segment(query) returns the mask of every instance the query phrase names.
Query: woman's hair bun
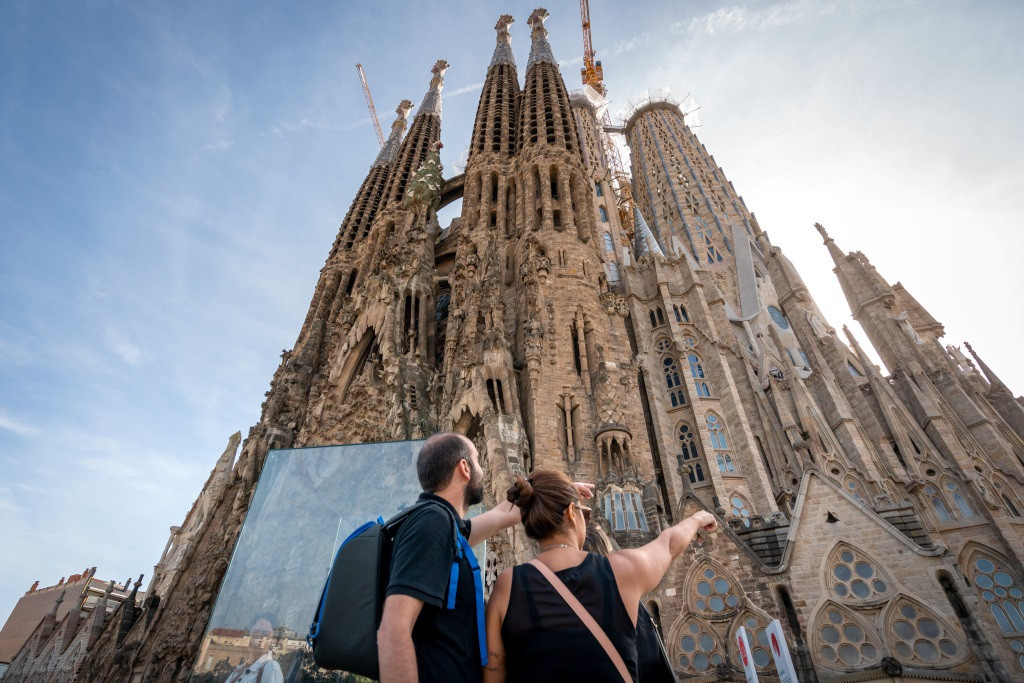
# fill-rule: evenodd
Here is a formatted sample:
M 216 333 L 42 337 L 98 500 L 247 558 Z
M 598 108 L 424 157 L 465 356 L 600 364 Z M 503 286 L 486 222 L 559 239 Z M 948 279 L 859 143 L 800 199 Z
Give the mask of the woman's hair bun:
M 521 476 L 517 476 L 515 481 L 512 486 L 507 489 L 507 500 L 523 510 L 528 506 L 533 496 L 534 489 L 530 482 Z

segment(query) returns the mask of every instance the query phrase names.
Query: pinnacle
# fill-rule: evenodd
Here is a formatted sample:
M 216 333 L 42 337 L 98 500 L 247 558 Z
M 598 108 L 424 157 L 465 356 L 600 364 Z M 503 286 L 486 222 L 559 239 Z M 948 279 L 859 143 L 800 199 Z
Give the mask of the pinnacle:
M 498 20 L 494 27 L 497 32 L 495 50 L 491 61 L 488 67 L 492 67 L 498 64 L 509 64 L 515 67 L 515 62 L 511 47 L 511 37 L 508 28 L 514 22 L 514 18 L 508 14 L 504 14 Z
M 536 8 L 527 21 L 532 30 L 531 36 L 532 44 L 527 68 L 541 62 L 546 62 L 557 66 L 557 61 L 554 56 L 548 40 L 548 33 L 543 22 L 550 16 L 545 8 Z

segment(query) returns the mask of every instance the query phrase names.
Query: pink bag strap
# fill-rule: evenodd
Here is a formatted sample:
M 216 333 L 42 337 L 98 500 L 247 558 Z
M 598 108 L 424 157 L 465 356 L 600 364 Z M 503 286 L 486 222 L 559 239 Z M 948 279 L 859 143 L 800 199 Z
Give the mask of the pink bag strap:
M 628 670 L 624 661 L 602 628 L 553 571 L 540 561 L 535 559 L 528 563 L 536 568 L 558 593 L 588 629 L 602 647 L 615 666 L 625 683 L 632 683 L 633 679 Z

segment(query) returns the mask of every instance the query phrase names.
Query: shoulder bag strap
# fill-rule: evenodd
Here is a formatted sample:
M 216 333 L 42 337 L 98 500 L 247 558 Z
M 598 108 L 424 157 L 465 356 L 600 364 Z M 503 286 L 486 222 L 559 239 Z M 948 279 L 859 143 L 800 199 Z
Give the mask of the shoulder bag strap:
M 620 674 L 624 682 L 632 683 L 633 679 L 628 670 L 624 661 L 602 628 L 553 571 L 540 561 L 535 559 L 528 563 L 536 568 L 558 593 L 588 629 L 605 651 Z

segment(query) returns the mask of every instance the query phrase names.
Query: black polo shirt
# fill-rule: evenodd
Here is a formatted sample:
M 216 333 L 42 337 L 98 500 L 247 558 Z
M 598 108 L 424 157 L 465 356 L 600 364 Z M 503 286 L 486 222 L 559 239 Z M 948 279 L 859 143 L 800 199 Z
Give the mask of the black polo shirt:
M 448 508 L 450 515 L 438 505 L 425 505 L 403 522 L 394 541 L 390 579 L 386 595 L 407 595 L 423 601 L 424 605 L 412 632 L 420 681 L 463 681 L 476 683 L 482 680 L 476 609 L 476 593 L 472 570 L 466 557 L 461 558 L 454 610 L 445 609 L 452 565 L 455 560 L 452 530 L 452 517 L 459 521 L 459 532 L 468 539 L 470 532 L 470 521 L 461 519 L 452 505 L 440 497 L 422 492 L 418 501 L 433 501 Z

